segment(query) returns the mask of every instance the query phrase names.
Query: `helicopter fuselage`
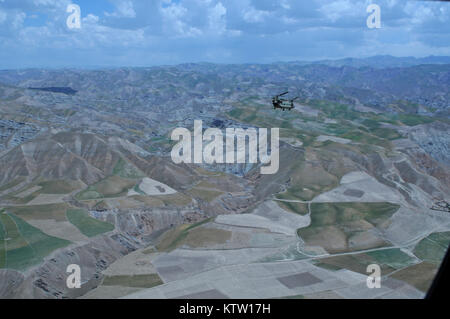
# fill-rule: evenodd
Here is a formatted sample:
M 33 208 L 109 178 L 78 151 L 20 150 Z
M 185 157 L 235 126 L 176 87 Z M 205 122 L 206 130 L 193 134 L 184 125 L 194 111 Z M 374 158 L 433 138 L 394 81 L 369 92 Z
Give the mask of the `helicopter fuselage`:
M 277 100 L 279 101 L 273 101 L 273 108 L 276 109 L 280 109 L 284 111 L 285 110 L 291 110 L 295 107 L 294 106 L 293 102 L 287 101 L 283 101 Z
M 294 104 L 294 100 L 290 100 L 279 98 L 279 96 L 277 96 L 272 99 L 273 108 L 276 109 L 287 110 L 291 110 L 295 107 Z
M 289 110 L 289 111 L 295 108 L 294 103 L 294 102 L 297 98 L 297 97 L 293 99 L 284 99 L 280 97 L 287 94 L 290 92 L 284 92 L 272 98 L 272 102 L 274 110 L 275 109 L 281 109 L 282 111 Z

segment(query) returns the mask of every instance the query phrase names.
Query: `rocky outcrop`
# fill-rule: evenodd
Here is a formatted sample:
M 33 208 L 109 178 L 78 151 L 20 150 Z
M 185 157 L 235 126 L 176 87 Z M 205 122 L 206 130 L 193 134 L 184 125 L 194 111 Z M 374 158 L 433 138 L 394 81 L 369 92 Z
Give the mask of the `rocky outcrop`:
M 410 138 L 418 144 L 422 148 L 432 157 L 436 160 L 445 165 L 450 166 L 450 141 L 449 136 L 450 128 L 450 124 L 442 122 L 433 122 L 433 123 L 424 125 L 420 125 L 413 128 L 409 133 Z

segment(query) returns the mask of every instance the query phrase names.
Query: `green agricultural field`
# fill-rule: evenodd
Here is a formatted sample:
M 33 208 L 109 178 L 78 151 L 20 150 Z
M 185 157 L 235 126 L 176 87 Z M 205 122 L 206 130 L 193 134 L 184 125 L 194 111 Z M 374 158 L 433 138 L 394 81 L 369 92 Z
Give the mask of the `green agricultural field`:
M 160 277 L 156 274 L 145 274 L 143 275 L 125 275 L 109 276 L 105 277 L 102 283 L 103 286 L 117 286 L 137 288 L 151 288 L 163 284 L 163 282 Z
M 376 251 L 368 252 L 367 255 L 373 258 L 377 263 L 381 265 L 385 265 L 395 269 L 401 269 L 412 265 L 416 263 L 415 259 L 402 251 L 403 250 L 396 248 L 391 249 L 385 249 Z
M 31 201 L 37 197 L 41 194 L 41 189 L 37 189 L 24 197 L 17 197 L 17 194 L 18 195 L 25 191 L 29 190 L 34 186 L 27 185 L 26 187 L 10 193 L 4 196 L 4 198 L 18 205 L 24 205 Z
M 163 150 L 168 150 L 172 149 L 175 144 L 175 141 L 173 141 L 169 138 L 165 136 L 158 136 L 160 137 L 156 137 L 152 138 L 147 142 L 149 146 L 148 145 L 147 149 L 149 152 L 153 152 Z
M 19 270 L 24 270 L 43 261 L 43 258 L 55 250 L 70 245 L 69 241 L 47 235 L 38 229 L 32 226 L 13 214 L 0 213 L 0 235 L 2 247 L 0 250 L 0 268 L 5 268 Z
M 383 276 L 394 271 L 402 269 L 416 264 L 416 260 L 400 250 L 396 248 L 390 249 L 382 249 L 366 253 L 357 254 L 351 255 L 335 256 L 316 260 L 314 265 L 331 270 L 348 269 L 362 274 L 366 274 L 367 266 L 371 264 L 376 264 L 380 265 Z
M 0 187 L 0 192 L 7 190 L 16 186 L 25 180 L 25 178 L 23 177 L 19 177 L 7 183 Z
M 342 269 L 346 269 L 362 274 L 367 275 L 367 266 L 375 263 L 379 263 L 381 269 L 381 273 L 384 275 L 391 273 L 396 270 L 388 265 L 381 263 L 371 256 L 362 252 L 361 254 L 346 255 L 334 256 L 315 260 L 314 263 L 317 266 L 325 269 L 334 271 Z
M 77 194 L 76 194 L 75 198 L 79 200 L 87 200 L 103 198 L 102 194 L 99 193 L 93 190 L 92 191 L 93 187 L 90 186 L 85 190 Z
M 111 176 L 101 181 L 94 185 L 96 191 L 101 194 L 105 197 L 118 197 L 126 194 L 130 188 L 132 188 L 138 181 L 135 179 L 122 178 L 118 176 Z
M 315 165 L 312 165 L 303 161 L 300 161 L 295 164 L 295 169 L 291 176 L 290 184 L 286 192 L 277 194 L 277 198 L 281 199 L 296 200 L 298 199 L 306 201 L 311 200 L 316 196 L 324 192 L 335 188 L 339 183 L 339 178 L 325 171 L 323 167 Z
M 182 240 L 183 239 L 187 236 L 188 232 L 186 229 L 190 226 L 187 225 L 182 225 L 175 228 L 169 230 L 163 234 L 162 235 L 158 240 L 158 242 L 156 246 L 157 251 L 169 252 L 177 248 L 177 247 Z
M 114 225 L 107 222 L 101 221 L 91 217 L 89 215 L 86 211 L 79 209 L 68 209 L 66 212 L 67 218 L 73 225 L 79 229 L 81 233 L 88 237 L 93 237 L 104 233 L 109 232 L 114 230 Z
M 360 130 L 355 130 L 339 135 L 339 137 L 349 139 L 355 142 L 372 145 L 377 145 L 388 149 L 392 146 L 391 145 L 389 141 L 370 134 L 362 131 Z M 383 133 L 386 135 L 389 133 Z M 382 129 L 377 129 L 380 130 L 384 130 Z M 396 137 L 392 135 L 393 137 L 398 138 Z M 385 131 L 381 131 L 379 132 L 383 132 Z
M 37 205 L 31 206 L 16 206 L 7 208 L 8 211 L 25 220 L 45 220 L 52 219 L 56 221 L 67 221 L 65 214 L 68 205 L 64 203 L 60 204 Z
M 377 227 L 382 228 L 384 223 L 398 210 L 399 206 L 391 203 L 311 203 L 311 225 L 307 227 L 298 230 L 298 235 L 308 244 L 315 246 L 321 246 L 329 252 L 334 253 L 360 250 L 381 247 L 389 245 L 388 243 L 370 233 L 369 230 Z
M 175 193 L 177 194 L 163 195 L 150 196 L 138 195 L 134 195 L 129 198 L 131 198 L 139 201 L 145 204 L 150 207 L 174 206 L 179 207 L 188 205 L 192 202 L 192 198 L 184 194 L 180 193 Z
M 381 125 L 379 121 L 373 118 L 367 118 L 369 119 L 365 119 L 360 123 L 362 124 L 370 130 L 374 130 L 380 128 Z
M 80 185 L 78 185 L 78 182 L 71 181 L 71 182 L 63 180 L 57 180 L 53 181 L 47 181 L 39 183 L 38 186 L 41 186 L 42 188 L 39 193 L 46 194 L 68 194 L 78 189 Z
M 334 119 L 355 120 L 361 118 L 362 113 L 355 111 L 351 110 L 349 106 L 335 102 L 320 100 L 311 100 L 307 105 L 320 110 L 330 118 Z
M 210 245 L 220 244 L 224 244 L 231 239 L 232 232 L 230 231 L 219 229 L 203 227 L 198 227 L 188 232 L 188 234 L 183 241 L 183 243 L 190 247 L 195 248 L 201 248 L 207 247 Z
M 441 232 L 439 233 L 434 233 L 425 238 L 418 243 L 413 252 L 417 257 L 423 260 L 434 264 L 439 265 L 444 257 L 449 247 L 450 243 L 450 232 Z
M 186 228 L 186 232 L 187 231 L 191 230 L 208 223 L 212 221 L 213 221 L 214 218 L 209 218 L 207 219 L 206 219 L 196 223 L 188 225 L 188 227 Z
M 113 175 L 115 175 L 119 176 L 123 178 L 140 178 L 144 177 L 144 174 L 135 167 L 124 160 L 124 159 L 120 158 L 115 166 L 113 170 Z
M 291 202 L 284 202 L 276 201 L 276 202 L 281 208 L 294 213 L 301 215 L 307 215 L 308 213 L 308 204 Z
M 4 231 L 4 241 L 5 257 L 4 268 L 14 269 L 21 270 L 25 269 L 34 264 L 38 262 L 32 248 L 28 244 L 20 233 L 17 226 L 14 221 L 9 215 L 5 214 L 0 214 L 0 222 Z
M 199 222 L 198 223 L 181 225 L 175 228 L 169 230 L 163 234 L 158 240 L 156 247 L 157 251 L 165 251 L 169 252 L 184 244 L 186 239 L 190 233 L 190 231 L 211 221 L 212 217 Z
M 39 259 L 41 259 L 55 250 L 59 248 L 64 247 L 70 244 L 69 241 L 49 236 L 43 233 L 43 232 L 27 223 L 23 220 L 11 213 L 10 216 L 14 221 L 17 226 L 20 233 L 23 237 L 29 244 Z
M 435 121 L 435 119 L 430 117 L 411 114 L 400 114 L 392 116 L 392 119 L 394 119 L 408 126 L 415 126 L 417 125 L 430 123 Z
M 340 225 L 346 222 L 357 221 L 363 219 L 376 226 L 378 226 L 389 218 L 401 207 L 398 205 L 385 202 L 377 203 L 367 203 L 351 202 L 349 203 L 312 203 L 311 206 L 312 216 L 311 227 L 319 227 L 329 225 Z
M 139 180 L 132 178 L 124 178 L 117 175 L 113 175 L 104 179 L 93 185 L 91 185 L 87 188 L 79 193 L 75 197 L 79 200 L 85 200 L 105 198 L 111 198 L 123 196 L 127 194 L 128 190 L 134 187 Z
M 371 129 L 371 133 L 376 136 L 383 139 L 393 140 L 398 139 L 402 137 L 396 130 L 387 128 L 380 128 L 372 130 Z
M 397 272 L 392 275 L 392 278 L 403 281 L 411 285 L 424 292 L 427 292 L 433 281 L 435 277 L 438 270 L 438 266 L 432 263 L 424 262 L 408 267 Z

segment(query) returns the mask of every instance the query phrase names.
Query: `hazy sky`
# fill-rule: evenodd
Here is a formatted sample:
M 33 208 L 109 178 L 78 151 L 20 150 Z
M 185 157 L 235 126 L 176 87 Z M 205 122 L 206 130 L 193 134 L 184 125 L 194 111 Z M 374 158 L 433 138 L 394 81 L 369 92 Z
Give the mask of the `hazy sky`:
M 45 0 L 0 0 L 0 68 L 51 67 L 132 66 L 146 66 L 192 62 L 244 63 L 248 62 L 267 63 L 279 61 L 308 60 L 348 57 L 363 57 L 381 54 L 405 56 L 450 55 L 450 3 L 446 2 L 391 0 L 277 0 Z M 371 3 L 377 3 L 381 9 L 381 29 L 369 29 L 366 24 L 368 14 L 365 9 Z M 81 29 L 68 29 L 66 22 L 69 15 L 66 10 L 69 3 L 79 4 L 81 11 Z

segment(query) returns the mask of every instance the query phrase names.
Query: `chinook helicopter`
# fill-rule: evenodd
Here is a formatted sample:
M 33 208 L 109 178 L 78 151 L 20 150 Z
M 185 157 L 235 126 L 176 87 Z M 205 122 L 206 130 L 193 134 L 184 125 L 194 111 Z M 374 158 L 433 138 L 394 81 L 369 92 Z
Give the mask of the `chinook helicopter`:
M 298 97 L 288 100 L 290 99 L 286 99 L 280 98 L 283 96 L 289 93 L 290 92 L 284 92 L 272 98 L 273 108 L 276 109 L 281 109 L 282 111 L 289 110 L 289 111 L 295 108 L 294 103 L 295 100 L 299 98 Z

